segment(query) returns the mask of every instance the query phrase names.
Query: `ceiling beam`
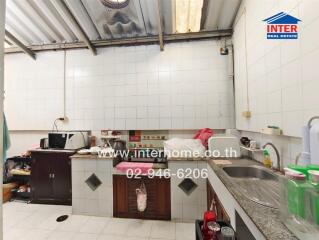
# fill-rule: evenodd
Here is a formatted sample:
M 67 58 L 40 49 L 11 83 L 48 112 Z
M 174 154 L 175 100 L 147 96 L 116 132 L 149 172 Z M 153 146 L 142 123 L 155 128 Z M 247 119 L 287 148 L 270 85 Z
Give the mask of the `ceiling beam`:
M 63 0 L 56 0 L 51 3 L 54 3 L 54 6 L 59 8 L 68 19 L 74 27 L 78 33 L 80 38 L 86 45 L 92 53 L 93 55 L 97 55 L 95 47 L 94 47 L 89 38 L 71 11 Z
M 10 31 L 5 30 L 5 35 L 9 40 L 9 41 L 13 43 L 24 52 L 34 59 L 35 60 L 36 60 L 36 56 L 35 52 L 28 48 L 15 37 L 9 32 Z
M 8 45 L 12 46 L 13 45 L 7 37 L 5 37 L 5 41 Z
M 231 37 L 233 32 L 231 29 L 226 30 L 221 30 L 202 32 L 193 33 L 177 34 L 163 35 L 163 40 L 166 42 L 175 42 L 196 40 L 207 39 L 218 39 L 227 37 Z M 134 38 L 116 39 L 102 40 L 92 41 L 92 44 L 96 47 L 122 46 L 126 46 L 152 44 L 158 44 L 158 36 L 153 36 L 151 37 L 142 37 Z M 72 49 L 87 48 L 86 44 L 82 42 L 76 43 L 70 43 L 52 44 L 32 46 L 29 48 L 34 51 L 46 51 L 57 50 Z M 5 49 L 5 53 L 17 53 L 22 51 L 17 48 L 12 47 L 12 48 Z
M 162 22 L 161 15 L 160 4 L 160 0 L 157 0 L 156 2 L 157 6 L 156 13 L 157 11 L 157 16 L 158 30 L 160 49 L 162 51 L 164 51 L 164 44 L 163 37 Z

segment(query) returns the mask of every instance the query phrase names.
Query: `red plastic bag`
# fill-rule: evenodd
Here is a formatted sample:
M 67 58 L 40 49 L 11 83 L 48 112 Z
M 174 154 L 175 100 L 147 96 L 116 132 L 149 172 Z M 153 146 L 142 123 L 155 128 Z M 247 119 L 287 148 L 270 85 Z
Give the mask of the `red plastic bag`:
M 208 141 L 211 136 L 213 136 L 213 130 L 209 128 L 205 128 L 200 130 L 195 134 L 194 139 L 200 139 L 203 145 L 207 148 L 208 146 Z

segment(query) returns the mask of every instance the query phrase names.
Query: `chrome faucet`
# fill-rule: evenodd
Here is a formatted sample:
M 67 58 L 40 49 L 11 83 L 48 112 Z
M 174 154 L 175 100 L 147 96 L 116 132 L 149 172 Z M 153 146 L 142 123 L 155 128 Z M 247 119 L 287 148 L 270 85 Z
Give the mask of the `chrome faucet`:
M 280 155 L 278 150 L 274 144 L 269 142 L 267 143 L 263 146 L 263 150 L 264 148 L 265 150 L 266 146 L 270 146 L 275 150 L 277 158 L 277 167 L 279 171 L 281 170 Z

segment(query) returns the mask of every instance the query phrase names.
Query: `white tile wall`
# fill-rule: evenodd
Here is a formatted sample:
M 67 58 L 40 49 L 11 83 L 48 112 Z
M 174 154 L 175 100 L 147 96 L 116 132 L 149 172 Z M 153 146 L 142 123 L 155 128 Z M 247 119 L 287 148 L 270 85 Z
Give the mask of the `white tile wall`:
M 315 10 L 319 9 L 319 0 L 271 0 L 263 1 L 245 0 L 242 4 L 235 25 L 233 38 L 235 57 L 236 114 L 236 128 L 243 130 L 258 132 L 267 125 L 276 125 L 282 128 L 285 135 L 297 137 L 301 137 L 301 128 L 313 115 L 319 115 L 319 96 L 318 92 L 319 86 L 319 70 L 318 66 L 319 52 L 319 35 L 315 29 L 319 29 L 319 12 Z M 299 40 L 266 40 L 266 25 L 262 20 L 282 11 L 288 13 L 302 20 L 299 26 Z M 246 119 L 241 116 L 242 111 L 246 111 L 246 88 L 245 51 L 244 45 L 245 37 L 245 15 L 241 14 L 246 7 L 248 80 L 250 107 L 252 114 L 252 119 Z
M 5 55 L 5 111 L 10 129 L 17 130 L 51 130 L 55 119 L 63 114 L 62 108 L 63 104 L 63 53 L 59 52 L 52 52 L 44 54 L 38 54 L 36 62 L 24 54 Z
M 67 52 L 66 95 L 67 114 L 70 119 L 69 124 L 62 126 L 67 129 L 80 129 L 99 130 L 103 128 L 128 129 L 194 129 L 206 127 L 223 129 L 233 126 L 233 85 L 228 73 L 230 56 L 220 56 L 219 51 L 220 41 L 209 40 L 183 43 L 165 44 L 165 52 L 160 52 L 157 45 L 122 47 L 117 47 L 98 49 L 98 56 L 93 56 L 88 50 L 73 50 Z M 37 61 L 30 60 L 27 56 L 20 54 L 6 55 L 6 110 L 10 129 L 21 130 L 28 130 L 51 129 L 54 119 L 61 116 L 62 112 L 63 60 L 63 52 L 38 53 Z

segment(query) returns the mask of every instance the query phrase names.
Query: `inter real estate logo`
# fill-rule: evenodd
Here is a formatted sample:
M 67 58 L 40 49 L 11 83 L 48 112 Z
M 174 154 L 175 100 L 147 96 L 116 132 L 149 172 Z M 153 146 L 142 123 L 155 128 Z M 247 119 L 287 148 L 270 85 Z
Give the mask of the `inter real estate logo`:
M 298 22 L 302 20 L 300 20 L 294 17 L 283 12 L 281 12 L 269 18 L 262 20 L 266 22 L 267 22 L 267 39 L 298 39 Z

